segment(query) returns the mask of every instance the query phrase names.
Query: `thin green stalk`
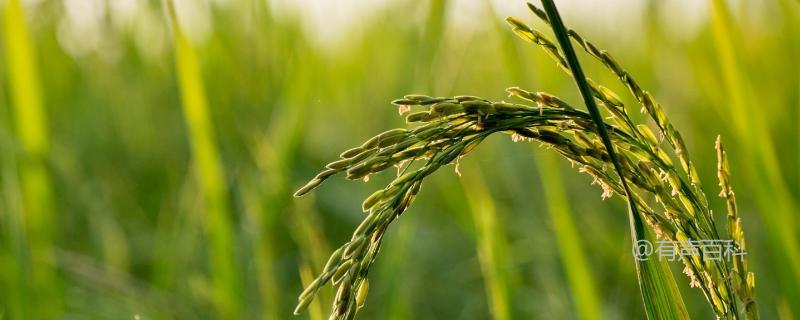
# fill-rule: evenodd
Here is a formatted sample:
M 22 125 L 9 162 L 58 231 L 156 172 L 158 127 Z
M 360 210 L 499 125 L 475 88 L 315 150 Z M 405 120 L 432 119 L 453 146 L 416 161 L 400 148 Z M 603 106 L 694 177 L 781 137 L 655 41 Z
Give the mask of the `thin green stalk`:
M 275 268 L 275 255 L 269 231 L 272 230 L 272 223 L 267 222 L 264 216 L 272 213 L 266 210 L 267 206 L 264 202 L 262 193 L 258 192 L 258 188 L 252 187 L 254 183 L 248 177 L 242 177 L 248 183 L 243 183 L 243 192 L 244 213 L 251 236 L 252 258 L 255 271 L 256 287 L 259 297 L 259 308 L 256 309 L 261 319 L 267 320 L 280 318 L 280 290 Z
M 30 257 L 30 286 L 39 301 L 48 301 L 46 305 L 25 311 L 25 315 L 36 318 L 51 318 L 60 315 L 61 301 L 58 277 L 53 267 L 55 262 L 53 249 L 54 203 L 50 174 L 47 169 L 50 145 L 46 113 L 42 97 L 36 64 L 36 57 L 22 6 L 20 0 L 8 0 L 4 12 L 4 36 L 12 110 L 18 143 L 21 147 L 21 152 L 18 156 L 20 187 L 22 202 L 22 211 Z M 24 261 L 24 257 L 18 257 L 20 261 Z
M 289 191 L 291 187 L 283 172 L 293 172 L 297 170 L 302 138 L 308 132 L 310 120 L 305 115 L 319 112 L 319 105 L 306 100 L 306 94 L 314 85 L 314 68 L 318 65 L 317 57 L 310 55 L 297 58 L 303 62 L 287 66 L 289 76 L 283 80 L 289 90 L 285 90 L 282 102 L 276 103 L 272 122 L 268 133 L 264 137 L 253 157 L 266 177 L 265 182 L 266 188 L 264 196 L 266 200 L 265 219 L 266 225 L 264 230 L 271 235 L 277 233 L 282 212 L 291 211 L 289 232 L 298 248 L 303 254 L 299 262 L 300 281 L 304 281 L 303 271 L 319 272 L 326 262 L 326 258 L 330 253 L 330 246 L 319 222 L 319 215 L 312 205 L 313 201 L 299 203 L 291 208 Z M 322 292 L 320 301 L 311 304 L 311 309 L 329 305 L 331 298 L 329 292 Z M 261 246 L 276 246 L 273 242 Z M 282 310 L 279 314 L 287 314 Z M 277 277 L 277 273 L 270 276 Z M 319 316 L 312 314 L 312 318 Z
M 301 261 L 299 268 L 301 282 L 304 287 L 310 285 L 315 279 L 311 270 L 311 268 L 307 262 L 308 261 Z M 315 299 L 308 308 L 309 312 L 309 320 L 325 320 L 321 302 Z
M 26 283 L 25 266 L 23 262 L 26 258 L 24 223 L 22 214 L 20 189 L 17 168 L 17 161 L 12 154 L 0 154 L 2 193 L 0 207 L 0 221 L 4 221 L 0 230 L 0 259 L 10 262 L 0 265 L 0 276 L 2 280 L 2 289 L 6 294 L 0 296 L 0 312 L 11 319 L 24 319 L 28 317 L 31 289 Z M 0 126 L 0 146 L 5 150 L 13 149 L 12 135 L 6 126 Z M 3 108 L 2 123 L 7 123 L 5 110 Z
M 414 44 L 418 49 L 418 55 L 410 62 L 414 68 L 413 83 L 414 89 L 432 90 L 436 81 L 434 73 L 429 72 L 439 51 L 444 32 L 447 9 L 451 1 L 447 0 L 433 0 L 428 2 L 427 13 L 424 26 L 419 32 L 420 36 L 416 39 Z M 389 319 L 405 319 L 414 315 L 413 304 L 413 288 L 410 282 L 401 280 L 394 276 L 388 276 L 380 278 L 386 286 L 391 289 L 388 307 L 384 309 L 383 316 Z M 391 245 L 386 247 L 387 262 L 381 269 L 381 274 L 392 275 L 403 269 L 413 268 L 412 259 L 408 259 L 408 246 L 402 245 Z M 409 216 L 409 222 L 400 225 L 397 233 L 398 243 L 408 243 L 414 236 L 417 230 L 414 225 L 418 219 Z
M 592 95 L 590 88 L 571 43 L 566 29 L 552 0 L 541 0 L 554 32 L 562 50 L 577 86 L 589 111 L 612 163 L 618 175 L 625 194 L 628 199 L 628 206 L 633 242 L 634 247 L 638 241 L 646 241 L 644 223 L 635 203 L 632 192 L 627 183 L 612 143 L 599 110 Z M 636 259 L 637 272 L 639 279 L 640 287 L 649 319 L 667 319 L 688 318 L 688 314 L 673 281 L 665 275 L 671 272 L 656 260 L 642 260 Z
M 483 276 L 487 298 L 491 312 L 492 319 L 501 320 L 511 319 L 508 267 L 509 258 L 507 252 L 507 245 L 503 226 L 499 223 L 496 210 L 491 195 L 487 189 L 480 170 L 475 166 L 470 166 L 464 172 L 468 172 L 462 177 L 461 182 L 474 223 L 475 228 L 479 262 Z
M 412 259 L 408 259 L 409 246 L 405 245 L 414 239 L 416 230 L 411 220 L 398 226 L 395 236 L 396 242 L 389 244 L 385 247 L 386 255 L 382 258 L 383 262 L 377 273 L 382 284 L 386 289 L 386 296 L 383 300 L 389 302 L 388 307 L 379 314 L 387 320 L 401 320 L 413 318 L 413 311 L 411 297 L 413 294 L 413 285 L 408 280 L 404 281 L 396 276 L 406 270 L 412 270 L 420 266 L 414 265 Z
M 173 35 L 176 71 L 181 92 L 183 111 L 188 131 L 188 137 L 193 153 L 195 174 L 199 182 L 200 189 L 203 195 L 206 213 L 204 228 L 210 244 L 209 253 L 211 268 L 212 286 L 214 307 L 221 318 L 236 319 L 241 315 L 238 278 L 235 261 L 234 240 L 224 173 L 214 135 L 213 125 L 210 119 L 209 110 L 196 53 L 189 40 L 180 28 L 172 0 L 167 3 Z
M 553 154 L 543 153 L 537 156 L 537 164 L 541 177 L 542 187 L 547 203 L 548 211 L 553 224 L 554 232 L 562 257 L 562 262 L 573 297 L 575 306 L 581 319 L 601 319 L 601 314 L 600 302 L 595 287 L 595 281 L 589 269 L 584 249 L 581 244 L 582 240 L 575 224 L 558 168 Z
M 499 50 L 502 55 L 502 61 L 504 65 L 504 71 L 508 76 L 511 81 L 519 86 L 523 86 L 526 77 L 523 72 L 524 70 L 520 59 L 520 55 L 514 41 L 514 35 L 507 32 L 506 25 L 501 21 L 496 21 L 497 14 L 494 8 L 492 1 L 486 0 L 484 4 L 486 9 L 488 18 L 492 23 L 492 36 L 499 38 Z
M 305 287 L 314 279 L 310 273 L 315 273 L 321 271 L 324 267 L 331 250 L 318 218 L 318 214 L 314 209 L 311 202 L 300 202 L 291 211 L 292 221 L 292 225 L 289 231 L 302 254 L 299 263 L 300 267 L 299 269 L 301 281 Z M 318 301 L 312 302 L 312 308 L 320 308 L 329 305 L 330 299 L 329 295 L 325 294 Z M 307 272 L 310 274 L 303 274 Z

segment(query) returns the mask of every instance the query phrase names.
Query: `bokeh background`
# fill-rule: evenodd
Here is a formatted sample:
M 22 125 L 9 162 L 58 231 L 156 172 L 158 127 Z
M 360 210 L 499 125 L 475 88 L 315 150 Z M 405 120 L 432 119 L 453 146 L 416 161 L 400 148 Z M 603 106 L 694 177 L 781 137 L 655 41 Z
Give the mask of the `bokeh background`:
M 580 100 L 574 85 L 542 51 L 518 40 L 502 22 L 511 14 L 548 31 L 519 1 L 461 0 L 336 1 L 320 0 L 175 0 L 176 25 L 163 2 L 142 0 L 2 0 L 0 74 L 0 319 L 291 319 L 297 295 L 362 219 L 360 200 L 392 178 L 388 173 L 365 183 L 334 179 L 307 197 L 295 199 L 290 194 L 343 150 L 404 121 L 388 102 L 410 92 L 437 95 L 469 94 L 504 100 L 506 86 L 553 92 L 578 105 Z M 488 140 L 460 164 L 461 178 L 449 166 L 427 181 L 417 202 L 392 226 L 371 277 L 371 290 L 361 319 L 643 319 L 624 202 L 618 198 L 601 201 L 599 187 L 544 149 L 498 136 Z M 792 0 L 758 1 L 688 0 L 612 1 L 557 1 L 567 24 L 612 54 L 657 98 L 686 140 L 722 227 L 725 207 L 717 195 L 714 141 L 719 133 L 727 145 L 763 319 L 800 318 L 799 199 L 800 3 Z M 674 273 L 691 313 L 699 320 L 713 317 L 705 300 L 675 265 Z M 580 55 L 589 76 L 618 92 L 631 107 L 636 103 L 610 74 L 587 55 Z M 299 319 L 326 319 L 332 292 L 328 288 Z

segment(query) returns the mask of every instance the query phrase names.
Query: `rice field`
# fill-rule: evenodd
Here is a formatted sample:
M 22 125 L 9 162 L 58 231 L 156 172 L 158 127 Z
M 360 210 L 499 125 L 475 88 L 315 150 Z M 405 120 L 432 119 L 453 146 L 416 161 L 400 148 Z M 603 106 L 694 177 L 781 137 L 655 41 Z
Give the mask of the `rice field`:
M 659 1 L 627 2 L 555 1 L 566 29 L 538 2 L 451 0 L 357 2 L 220 0 L 208 1 L 6 0 L 0 4 L 0 230 L 0 319 L 423 319 L 800 319 L 800 221 L 795 217 L 800 200 L 800 67 L 793 62 L 800 53 L 800 4 L 796 1 Z M 642 241 L 732 241 L 747 254 L 718 262 L 683 255 L 674 261 L 638 260 L 633 252 Z

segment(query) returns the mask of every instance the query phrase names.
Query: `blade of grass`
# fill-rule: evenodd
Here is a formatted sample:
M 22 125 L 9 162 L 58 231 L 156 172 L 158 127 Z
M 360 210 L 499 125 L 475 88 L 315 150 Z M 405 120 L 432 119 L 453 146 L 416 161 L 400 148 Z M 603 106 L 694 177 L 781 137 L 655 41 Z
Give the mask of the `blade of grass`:
M 524 75 L 523 71 L 524 69 L 520 60 L 520 55 L 515 44 L 516 39 L 514 34 L 507 32 L 506 25 L 503 21 L 497 19 L 498 15 L 491 0 L 486 0 L 484 4 L 487 14 L 487 18 L 491 23 L 492 31 L 492 36 L 499 40 L 499 50 L 502 55 L 502 61 L 504 65 L 504 70 L 511 82 L 518 86 L 522 87 L 526 86 L 524 80 L 528 80 Z
M 239 286 L 235 262 L 234 243 L 224 173 L 214 136 L 213 125 L 210 119 L 209 110 L 196 53 L 189 40 L 183 32 L 178 21 L 173 2 L 168 0 L 166 3 L 173 34 L 176 70 L 181 94 L 184 117 L 188 128 L 188 137 L 193 153 L 195 173 L 200 185 L 200 189 L 203 195 L 206 213 L 204 228 L 210 244 L 209 254 L 211 266 L 212 287 L 214 304 L 219 317 L 233 319 L 240 318 L 240 309 Z
M 47 301 L 46 306 L 31 309 L 27 316 L 35 318 L 55 318 L 61 313 L 61 297 L 59 291 L 59 279 L 53 268 L 54 261 L 53 244 L 54 205 L 50 174 L 47 169 L 50 145 L 47 121 L 36 66 L 36 57 L 21 1 L 17 0 L 8 0 L 4 12 L 4 37 L 12 108 L 17 138 L 22 151 L 19 155 L 19 174 L 22 203 L 22 212 L 29 253 L 31 283 L 33 293 L 39 301 Z
M 291 203 L 290 181 L 280 173 L 297 171 L 302 148 L 302 137 L 310 130 L 309 126 L 312 122 L 305 115 L 310 113 L 317 114 L 325 111 L 320 109 L 321 104 L 308 101 L 306 95 L 309 90 L 313 90 L 316 69 L 321 65 L 315 54 L 304 54 L 297 57 L 301 63 L 293 63 L 287 66 L 289 76 L 283 80 L 289 89 L 283 91 L 284 97 L 273 106 L 274 114 L 268 130 L 259 143 L 253 156 L 266 178 L 264 182 L 268 191 L 265 192 L 265 230 L 270 234 L 275 234 L 280 226 L 281 213 L 287 212 L 291 226 L 288 231 L 300 252 L 304 253 L 299 262 L 298 270 L 302 281 L 304 269 L 309 267 L 308 271 L 318 272 L 322 270 L 331 251 L 325 232 L 321 226 L 319 213 L 313 205 L 314 201 L 301 202 L 293 207 Z M 331 292 L 322 290 L 319 301 L 312 302 L 310 309 L 331 305 L 332 297 Z M 318 315 L 311 314 L 312 318 Z
M 0 153 L 2 192 L 0 199 L 0 221 L 4 221 L 0 230 L 0 258 L 10 263 L 4 263 L 0 268 L 0 274 L 2 281 L 2 291 L 10 294 L 0 295 L 0 312 L 11 319 L 24 319 L 31 316 L 27 314 L 30 295 L 30 288 L 26 284 L 24 272 L 25 266 L 23 262 L 26 258 L 25 254 L 25 241 L 19 181 L 16 158 L 12 154 Z M 14 145 L 12 141 L 12 135 L 7 126 L 0 126 L 0 146 L 5 150 L 12 150 Z M 6 110 L 2 108 L 2 123 L 7 123 Z M 4 87 L 0 84 L 0 90 Z
M 414 270 L 416 266 L 408 258 L 409 244 L 415 236 L 415 228 L 411 220 L 398 225 L 394 243 L 387 243 L 385 247 L 386 255 L 382 258 L 384 261 L 380 267 L 378 280 L 372 283 L 379 283 L 386 288 L 386 296 L 381 300 L 388 301 L 388 307 L 380 314 L 384 319 L 393 320 L 400 320 L 413 318 L 412 298 L 414 285 L 409 280 L 403 281 L 396 276 L 403 273 L 403 270 Z
M 262 195 L 248 178 L 243 176 L 242 180 L 249 182 L 240 184 L 243 191 L 244 214 L 247 221 L 247 230 L 250 230 L 252 246 L 253 263 L 255 271 L 256 287 L 259 297 L 260 306 L 257 310 L 260 314 L 261 319 L 280 319 L 280 290 L 277 279 L 275 267 L 275 254 L 269 232 L 265 230 L 271 230 L 272 223 L 265 222 L 264 215 L 269 214 L 266 210 L 263 202 Z
M 575 306 L 581 319 L 601 319 L 601 313 L 600 302 L 595 287 L 595 282 L 589 269 L 579 233 L 574 222 L 555 159 L 555 155 L 547 153 L 542 153 L 537 156 L 537 163 L 542 183 L 542 189 L 547 200 L 548 211 L 553 224 L 554 231 L 562 257 L 562 262 L 572 293 Z
M 501 320 L 511 319 L 510 306 L 510 298 L 508 272 L 508 264 L 509 260 L 505 232 L 497 217 L 497 213 L 491 196 L 481 175 L 481 170 L 476 166 L 469 165 L 465 175 L 460 179 L 476 230 L 476 238 L 479 261 L 484 281 L 487 298 L 491 312 L 492 319 Z
M 413 64 L 414 69 L 413 82 L 409 84 L 415 89 L 419 88 L 428 91 L 433 89 L 435 82 L 435 73 L 429 72 L 432 68 L 433 62 L 438 55 L 445 28 L 445 21 L 450 3 L 450 0 L 432 0 L 428 4 L 424 27 L 420 31 L 420 36 L 414 43 L 418 51 L 415 59 L 409 62 Z M 384 275 L 379 279 L 383 285 L 390 289 L 388 296 L 389 306 L 382 315 L 387 319 L 406 319 L 414 316 L 413 305 L 413 298 L 414 287 L 412 282 L 402 280 L 395 276 L 402 269 L 413 269 L 413 262 L 407 258 L 409 245 L 386 244 L 385 249 L 386 261 L 379 274 Z M 396 235 L 397 243 L 409 243 L 415 236 L 416 231 L 415 224 L 419 223 L 419 218 L 409 214 L 405 223 L 400 223 Z
M 592 96 L 590 89 L 568 36 L 567 30 L 562 21 L 552 0 L 541 0 L 551 24 L 554 32 L 567 61 L 568 66 L 573 73 L 573 77 L 599 133 L 620 180 L 628 200 L 628 208 L 633 242 L 634 246 L 638 241 L 647 240 L 641 215 L 636 207 L 632 193 L 625 179 L 618 159 L 598 108 Z M 648 319 L 683 319 L 688 318 L 688 314 L 669 270 L 662 264 L 652 259 L 642 260 L 636 259 L 637 273 Z
M 328 242 L 323 229 L 319 221 L 319 216 L 313 206 L 313 198 L 309 201 L 300 202 L 290 211 L 291 223 L 290 233 L 301 252 L 298 270 L 303 287 L 308 286 L 314 279 L 312 275 L 322 271 L 332 250 Z M 311 320 L 323 319 L 323 306 L 328 306 L 332 302 L 331 295 L 327 292 L 320 292 L 320 298 L 311 302 L 309 315 Z
M 307 261 L 301 261 L 299 268 L 300 277 L 303 287 L 308 286 L 311 282 L 315 280 L 314 275 Z M 312 304 L 308 308 L 310 320 L 324 320 L 324 315 L 321 303 L 318 299 L 310 303 Z

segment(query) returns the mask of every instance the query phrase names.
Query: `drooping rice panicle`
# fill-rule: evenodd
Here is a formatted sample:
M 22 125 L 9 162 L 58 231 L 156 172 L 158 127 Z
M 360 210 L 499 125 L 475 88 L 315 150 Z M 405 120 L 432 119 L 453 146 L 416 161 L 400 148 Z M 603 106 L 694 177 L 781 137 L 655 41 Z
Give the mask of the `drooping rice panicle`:
M 691 249 L 684 247 L 692 241 L 719 240 L 710 209 L 681 136 L 649 93 L 641 88 L 609 55 L 570 30 L 569 36 L 594 57 L 600 60 L 622 80 L 653 120 L 681 163 L 679 169 L 671 162 L 671 156 L 647 126 L 632 121 L 623 103 L 613 91 L 587 79 L 591 94 L 614 118 L 603 124 L 616 151 L 621 177 L 615 170 L 591 115 L 550 94 L 513 87 L 506 90 L 510 95 L 522 99 L 527 103 L 495 101 L 472 96 L 437 97 L 421 95 L 408 95 L 393 102 L 409 123 L 419 124 L 415 127 L 388 130 L 341 154 L 339 159 L 328 164 L 325 169 L 294 194 L 300 196 L 311 191 L 333 175 L 344 172 L 350 180 L 367 179 L 372 175 L 397 168 L 397 177 L 384 188 L 367 197 L 361 206 L 366 215 L 349 240 L 333 253 L 324 269 L 300 296 L 295 313 L 303 312 L 322 286 L 331 283 L 338 288 L 330 319 L 353 319 L 367 295 L 369 269 L 375 260 L 385 233 L 390 224 L 410 206 L 426 178 L 445 165 L 455 164 L 488 136 L 495 133 L 506 133 L 515 141 L 535 141 L 569 160 L 601 187 L 603 199 L 616 195 L 627 199 L 620 177 L 632 184 L 629 200 L 659 239 L 675 242 L 678 250 Z M 737 256 L 732 265 L 727 261 L 705 261 L 696 256 L 679 256 L 692 287 L 699 287 L 719 319 L 757 319 L 757 312 L 753 294 L 753 274 L 747 271 L 745 256 Z M 729 234 L 742 250 L 746 247 L 728 178 L 727 164 L 720 146 L 720 182 L 729 207 Z M 553 42 L 515 18 L 508 21 L 519 36 L 542 47 L 565 72 L 572 73 Z M 660 211 L 650 207 L 653 200 L 661 206 Z M 534 13 L 542 13 L 531 6 Z
M 475 97 L 425 98 L 410 96 L 394 102 L 402 107 L 418 106 L 427 108 L 407 116 L 420 125 L 412 129 L 393 129 L 375 136 L 360 146 L 347 151 L 341 155 L 350 161 L 334 162 L 300 191 L 308 192 L 335 173 L 346 172 L 348 179 L 359 179 L 400 166 L 400 173 L 389 185 L 367 197 L 361 208 L 368 214 L 356 229 L 350 241 L 338 249 L 332 256 L 321 274 L 302 294 L 296 311 L 301 312 L 320 287 L 330 282 L 339 287 L 332 314 L 334 319 L 345 319 L 354 315 L 360 304 L 355 300 L 379 249 L 384 233 L 392 221 L 407 209 L 420 189 L 424 179 L 443 166 L 454 163 L 469 152 L 489 135 L 500 132 L 509 134 L 514 141 L 537 141 L 579 166 L 580 171 L 589 174 L 602 189 L 604 198 L 614 194 L 624 195 L 616 173 L 611 169 L 609 159 L 588 113 L 575 109 L 561 99 L 546 93 L 533 93 L 510 87 L 509 91 L 537 105 L 535 106 L 501 101 L 495 102 Z M 613 142 L 618 148 L 624 175 L 636 188 L 634 196 L 646 223 L 652 227 L 660 238 L 675 241 L 682 239 L 710 239 L 686 210 L 681 202 L 692 189 L 674 188 L 676 176 L 668 163 L 652 158 L 651 147 L 618 127 L 606 124 Z M 693 283 L 702 283 L 701 289 L 710 300 L 719 302 L 718 312 L 725 313 L 730 294 L 717 286 L 722 280 L 723 269 L 689 258 L 683 258 L 684 263 Z M 656 198 L 665 209 L 662 214 L 648 206 L 647 197 Z M 424 120 L 411 116 L 419 113 L 426 113 Z M 362 292 L 360 300 L 367 294 Z

